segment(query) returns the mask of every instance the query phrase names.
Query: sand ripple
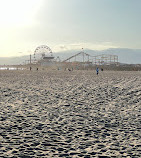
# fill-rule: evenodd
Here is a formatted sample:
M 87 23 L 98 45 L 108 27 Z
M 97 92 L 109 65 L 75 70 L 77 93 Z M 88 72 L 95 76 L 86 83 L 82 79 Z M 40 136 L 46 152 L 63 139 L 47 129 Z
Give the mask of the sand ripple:
M 61 71 L 47 72 L 42 71 L 37 72 L 21 71 L 2 71 L 0 74 L 0 136 L 0 157 L 18 158 L 49 157 L 66 157 L 64 158 L 81 157 L 87 158 L 96 157 L 132 157 L 139 158 L 141 154 L 141 72 L 103 72 L 98 76 L 96 76 L 95 71 L 83 71 L 65 72 Z

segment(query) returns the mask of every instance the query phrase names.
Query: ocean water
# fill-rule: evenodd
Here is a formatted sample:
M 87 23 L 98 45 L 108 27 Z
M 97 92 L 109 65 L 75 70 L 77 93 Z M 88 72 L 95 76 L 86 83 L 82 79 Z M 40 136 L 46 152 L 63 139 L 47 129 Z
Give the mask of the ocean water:
M 26 68 L 21 68 L 9 67 L 0 67 L 0 70 L 24 70 Z

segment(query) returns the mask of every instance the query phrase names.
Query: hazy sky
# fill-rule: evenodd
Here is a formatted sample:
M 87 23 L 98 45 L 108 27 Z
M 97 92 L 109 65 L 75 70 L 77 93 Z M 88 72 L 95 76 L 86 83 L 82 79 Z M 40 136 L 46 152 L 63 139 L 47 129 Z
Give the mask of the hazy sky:
M 54 52 L 65 50 L 86 48 L 99 50 L 103 49 L 112 48 L 128 48 L 141 49 L 141 0 L 0 0 L 0 56 L 16 56 L 33 53 L 37 46 L 42 45 L 48 45 L 52 50 Z

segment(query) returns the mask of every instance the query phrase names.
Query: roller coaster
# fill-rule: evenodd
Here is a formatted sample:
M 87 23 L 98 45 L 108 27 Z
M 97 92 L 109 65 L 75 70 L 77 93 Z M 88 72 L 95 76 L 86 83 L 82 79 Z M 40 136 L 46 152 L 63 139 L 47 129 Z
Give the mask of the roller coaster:
M 89 54 L 84 52 L 85 51 L 82 51 L 62 61 L 64 63 L 74 63 L 78 62 L 82 63 L 86 64 L 84 63 L 95 65 L 117 65 L 118 63 L 118 56 L 116 55 L 103 54 L 94 56 L 90 55 Z

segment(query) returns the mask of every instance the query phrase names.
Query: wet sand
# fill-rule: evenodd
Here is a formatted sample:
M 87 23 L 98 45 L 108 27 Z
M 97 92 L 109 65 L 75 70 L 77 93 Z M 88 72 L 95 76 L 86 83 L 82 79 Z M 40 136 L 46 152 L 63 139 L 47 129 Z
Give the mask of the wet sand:
M 141 154 L 141 72 L 114 72 L 109 71 L 101 72 L 98 77 L 95 71 L 75 71 L 71 72 L 65 71 L 55 71 L 51 72 L 43 71 L 0 71 L 0 152 L 0 157 L 11 158 L 23 158 L 44 157 L 55 158 L 59 157 L 70 158 L 85 157 L 83 158 L 100 157 L 114 157 L 139 158 Z

